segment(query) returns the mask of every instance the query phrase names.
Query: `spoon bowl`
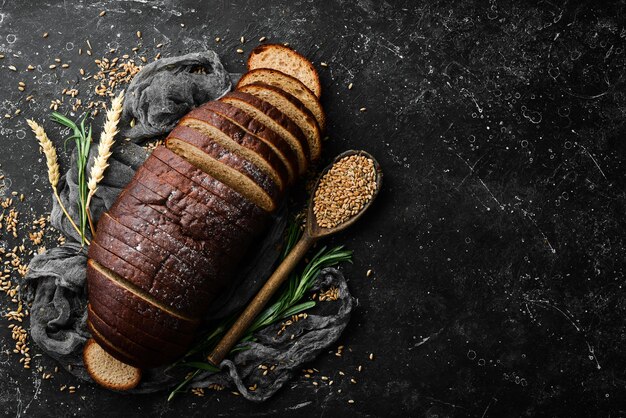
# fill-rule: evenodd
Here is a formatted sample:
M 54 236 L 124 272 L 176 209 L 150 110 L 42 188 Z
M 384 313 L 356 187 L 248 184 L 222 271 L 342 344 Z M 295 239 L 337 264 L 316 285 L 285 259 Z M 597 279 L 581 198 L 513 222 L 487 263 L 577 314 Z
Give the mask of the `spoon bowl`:
M 313 238 L 322 238 L 339 232 L 344 230 L 356 222 L 372 204 L 382 186 L 382 180 L 383 176 L 381 167 L 374 157 L 365 151 L 361 150 L 348 150 L 338 155 L 320 174 L 313 188 L 307 211 L 306 232 Z M 371 197 L 365 204 L 358 213 L 336 226 L 331 228 L 320 227 L 317 222 L 316 216 L 314 212 L 314 197 L 321 180 L 332 167 L 338 162 L 344 158 L 354 155 L 363 156 L 373 161 L 376 175 L 375 181 L 376 185 Z

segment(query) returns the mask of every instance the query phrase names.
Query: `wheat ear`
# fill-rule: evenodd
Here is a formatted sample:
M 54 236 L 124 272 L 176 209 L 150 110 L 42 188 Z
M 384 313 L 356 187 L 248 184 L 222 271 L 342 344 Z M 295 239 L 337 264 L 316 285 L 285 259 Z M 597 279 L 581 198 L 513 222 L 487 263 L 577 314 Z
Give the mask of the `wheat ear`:
M 69 214 L 63 204 L 58 193 L 57 186 L 59 181 L 60 173 L 56 150 L 51 140 L 49 139 L 42 126 L 32 120 L 27 119 L 27 123 L 35 135 L 39 143 L 43 150 L 46 160 L 48 171 L 48 178 L 54 194 L 63 212 L 76 231 L 82 236 L 82 233 Z M 89 241 L 85 239 L 85 241 L 89 246 Z
M 124 98 L 124 91 L 123 91 L 112 100 L 110 109 L 106 112 L 106 119 L 98 147 L 98 154 L 95 159 L 91 169 L 88 184 L 88 194 L 86 202 L 86 209 L 91 231 L 95 231 L 89 208 L 91 200 L 97 189 L 98 185 L 103 178 L 106 168 L 109 166 L 108 161 L 111 155 L 111 150 L 114 143 L 116 134 L 119 133 L 118 126 L 122 111 Z

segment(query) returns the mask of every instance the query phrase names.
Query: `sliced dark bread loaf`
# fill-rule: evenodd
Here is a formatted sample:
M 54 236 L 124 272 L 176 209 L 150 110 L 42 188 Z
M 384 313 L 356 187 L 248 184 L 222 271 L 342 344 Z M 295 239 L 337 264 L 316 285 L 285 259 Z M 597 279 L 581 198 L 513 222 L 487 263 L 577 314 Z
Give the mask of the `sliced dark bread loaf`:
M 282 192 L 275 182 L 250 162 L 237 156 L 203 134 L 191 128 L 183 126 L 178 126 L 170 134 L 166 140 L 166 146 L 174 152 L 185 158 L 191 163 L 222 182 L 228 185 L 262 208 L 269 212 L 275 211 Z
M 94 339 L 102 338 L 109 344 L 114 346 L 117 350 L 128 355 L 132 352 L 132 357 L 137 360 L 133 363 L 129 363 L 130 365 L 141 368 L 151 368 L 176 359 L 177 358 L 166 352 L 160 351 L 156 348 L 152 348 L 137 344 L 128 338 L 114 327 L 102 320 L 93 310 L 88 307 L 88 321 L 91 325 L 91 330 L 97 331 L 98 337 L 94 335 Z
M 235 190 L 199 169 L 180 156 L 163 146 L 158 146 L 150 156 L 158 159 L 173 169 L 220 198 L 226 203 L 241 210 L 243 216 L 251 219 L 253 223 L 266 224 L 268 217 L 268 213 L 259 206 L 254 203 Z
M 248 59 L 247 64 L 248 70 L 254 70 L 260 68 L 268 68 L 278 70 L 294 77 L 299 80 L 309 88 L 319 98 L 321 95 L 321 86 L 318 73 L 311 62 L 299 53 L 290 48 L 280 44 L 263 44 L 255 48 L 251 53 Z
M 169 250 L 160 246 L 149 238 L 144 236 L 120 223 L 107 213 L 106 213 L 99 219 L 97 232 L 99 233 L 104 231 L 130 247 L 135 249 L 146 257 L 153 261 L 154 265 L 162 265 L 167 269 L 178 274 L 181 279 L 191 281 L 196 280 L 197 274 L 196 270 L 187 263 L 179 258 Z
M 83 349 L 83 362 L 88 373 L 93 380 L 101 386 L 111 390 L 123 391 L 132 389 L 140 383 L 142 374 L 140 369 L 126 364 L 116 359 L 109 354 L 93 339 L 89 339 L 86 343 Z
M 135 312 L 128 309 L 115 300 L 110 300 L 105 297 L 101 298 L 101 295 L 93 295 L 89 302 L 92 308 L 105 321 L 112 324 L 118 328 L 128 328 L 128 337 L 139 343 L 146 343 L 153 346 L 160 346 L 172 352 L 185 352 L 186 346 L 191 340 L 191 336 L 182 334 L 178 335 L 174 335 L 171 330 L 164 330 L 161 324 L 148 323 L 145 318 L 138 318 Z
M 172 186 L 160 181 L 148 170 L 140 168 L 131 182 L 127 187 L 126 192 L 163 215 L 180 228 L 182 233 L 193 240 L 185 242 L 199 248 L 207 249 L 209 254 L 214 255 L 239 253 L 246 250 L 250 239 L 250 234 L 235 225 L 228 223 L 208 207 L 177 190 Z
M 289 180 L 287 167 L 272 148 L 256 137 L 248 134 L 238 126 L 226 118 L 206 108 L 200 107 L 193 110 L 180 120 L 179 125 L 190 127 L 199 131 L 231 152 L 251 162 L 272 179 L 282 190 L 288 186 Z
M 238 91 L 251 94 L 269 103 L 286 115 L 294 122 L 298 125 L 307 138 L 310 152 L 311 159 L 314 161 L 318 159 L 321 153 L 321 131 L 317 122 L 314 116 L 306 106 L 298 99 L 294 96 L 277 87 L 261 82 L 255 82 L 241 87 Z
M 216 194 L 209 191 L 205 188 L 188 178 L 157 158 L 149 158 L 143 165 L 144 168 L 150 171 L 160 180 L 165 183 L 172 184 L 176 184 L 178 189 L 183 193 L 192 197 L 205 205 L 214 209 L 227 222 L 238 226 L 243 230 L 251 234 L 255 234 L 259 232 L 259 226 L 255 219 L 245 215 L 240 208 L 226 202 Z M 188 180 L 184 182 L 178 181 L 182 177 Z
M 98 293 L 105 294 L 121 303 L 129 309 L 133 310 L 138 313 L 143 317 L 150 318 L 164 327 L 176 331 L 181 334 L 193 334 L 199 325 L 199 320 L 190 321 L 189 319 L 183 318 L 168 309 L 163 309 L 158 303 L 154 304 L 152 299 L 145 299 L 133 292 L 133 288 L 127 285 L 109 270 L 101 266 L 93 260 L 88 260 L 87 267 L 87 271 L 88 291 L 90 296 L 93 292 Z
M 104 267 L 115 273 L 129 284 L 135 286 L 134 292 L 146 299 L 150 298 L 175 312 L 179 315 L 191 319 L 202 315 L 211 301 L 215 299 L 215 295 L 207 292 L 202 286 L 197 286 L 184 284 L 175 276 L 165 275 L 157 276 L 147 273 L 131 264 L 115 253 L 125 253 L 118 247 L 107 249 L 101 246 L 95 239 L 89 246 L 89 257 Z
M 240 89 L 244 86 L 254 83 L 259 82 L 265 83 L 279 88 L 295 97 L 303 103 L 311 112 L 315 117 L 322 132 L 324 131 L 326 126 L 325 113 L 318 97 L 305 85 L 299 80 L 294 77 L 274 69 L 264 68 L 260 68 L 247 72 L 242 76 L 237 84 L 236 89 Z
M 286 115 L 269 103 L 250 94 L 237 91 L 229 93 L 220 99 L 221 102 L 230 104 L 242 110 L 248 114 L 273 130 L 289 144 L 298 157 L 299 174 L 303 174 L 308 167 L 310 156 L 310 152 L 307 138 L 298 125 L 294 122 Z
M 107 340 L 105 336 L 98 329 L 94 327 L 90 320 L 86 320 L 87 328 L 91 335 L 93 340 L 100 346 L 110 355 L 119 361 L 130 366 L 140 368 L 140 366 L 137 366 L 140 362 L 139 358 L 130 353 L 127 352 L 118 347 L 113 343 Z
M 207 109 L 219 114 L 234 123 L 249 134 L 254 136 L 265 143 L 274 150 L 274 151 L 284 163 L 288 171 L 290 183 L 294 183 L 298 175 L 298 157 L 289 144 L 284 139 L 271 129 L 242 110 L 226 102 L 212 101 L 202 105 L 197 109 Z

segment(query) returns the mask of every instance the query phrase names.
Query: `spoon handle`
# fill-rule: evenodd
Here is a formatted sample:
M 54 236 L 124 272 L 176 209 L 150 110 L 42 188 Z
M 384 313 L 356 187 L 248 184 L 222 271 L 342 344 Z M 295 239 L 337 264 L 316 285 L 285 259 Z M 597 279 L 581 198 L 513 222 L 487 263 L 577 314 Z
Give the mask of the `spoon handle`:
M 251 301 L 243 312 L 207 358 L 210 363 L 219 366 L 222 361 L 234 346 L 244 335 L 250 326 L 261 312 L 282 284 L 304 256 L 316 240 L 306 230 L 302 237 Z

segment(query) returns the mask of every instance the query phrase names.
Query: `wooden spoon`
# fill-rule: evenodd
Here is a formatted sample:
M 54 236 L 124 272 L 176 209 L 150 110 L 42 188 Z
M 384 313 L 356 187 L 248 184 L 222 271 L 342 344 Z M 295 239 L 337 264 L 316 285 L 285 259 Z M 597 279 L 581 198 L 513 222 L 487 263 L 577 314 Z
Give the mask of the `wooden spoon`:
M 342 223 L 332 228 L 323 228 L 318 225 L 313 209 L 313 198 L 311 198 L 308 206 L 306 227 L 301 238 L 259 291 L 236 321 L 208 357 L 208 361 L 216 366 L 220 364 L 237 342 L 243 337 L 247 330 L 291 273 L 313 244 L 320 239 L 344 230 L 356 222 L 363 214 L 371 204 L 380 190 L 382 182 L 382 171 L 377 161 L 367 152 L 358 150 L 351 150 L 338 155 L 331 164 L 324 169 L 320 175 L 310 196 L 315 196 L 320 180 L 336 162 L 348 156 L 355 155 L 365 156 L 373 161 L 376 172 L 376 186 L 371 198 L 358 213 Z

